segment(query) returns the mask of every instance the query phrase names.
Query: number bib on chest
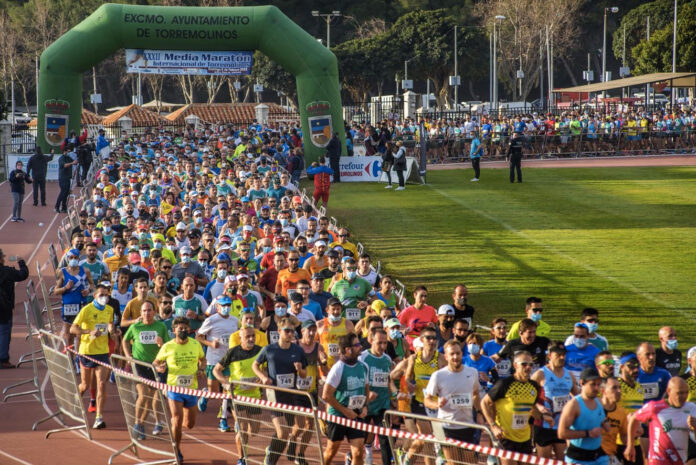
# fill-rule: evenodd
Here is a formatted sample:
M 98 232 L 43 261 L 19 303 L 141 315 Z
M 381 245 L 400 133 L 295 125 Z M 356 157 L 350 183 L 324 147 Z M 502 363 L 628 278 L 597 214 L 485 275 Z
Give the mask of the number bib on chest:
M 528 418 L 529 420 L 529 414 L 512 414 L 512 429 L 519 430 L 527 428 L 529 425 Z
M 176 378 L 176 385 L 180 387 L 189 388 L 192 386 L 193 382 L 193 375 L 177 375 Z
M 272 344 L 277 343 L 277 342 L 279 339 L 279 333 L 276 331 L 271 331 L 268 333 L 269 343 Z
M 95 324 L 95 329 L 101 332 L 102 334 L 107 332 L 108 328 L 108 325 L 106 324 Z
M 219 342 L 220 342 L 221 346 L 226 347 L 230 346 L 229 345 L 229 335 L 223 335 L 218 338 Z
M 372 381 L 371 383 L 372 387 L 384 388 L 388 387 L 389 373 L 383 372 L 374 372 L 372 375 Z
M 329 343 L 328 346 L 328 355 L 332 357 L 338 357 L 340 353 L 338 344 L 334 343 Z
M 452 394 L 450 397 L 450 405 L 454 408 L 470 408 L 472 404 L 472 395 L 469 393 L 465 393 L 463 394 Z
M 141 331 L 139 334 L 139 339 L 140 343 L 145 344 L 155 344 L 158 333 L 155 331 Z
M 298 377 L 297 382 L 297 389 L 305 391 L 309 391 L 311 389 L 313 382 L 313 376 L 309 376 L 304 378 Z
M 501 377 L 506 377 L 510 375 L 511 366 L 511 362 L 507 359 L 502 359 L 504 360 L 500 360 L 496 365 L 496 368 L 498 372 Z
M 556 413 L 560 413 L 567 402 L 571 399 L 570 395 L 566 395 L 564 396 L 558 396 L 552 397 L 553 412 Z
M 359 320 L 361 312 L 360 309 L 356 308 L 347 308 L 346 311 L 346 317 L 348 320 L 355 321 Z
M 280 374 L 276 375 L 276 385 L 279 387 L 289 388 L 293 388 L 295 375 L 293 374 Z
M 349 399 L 348 408 L 353 410 L 357 410 L 362 409 L 365 403 L 366 397 L 365 395 L 354 395 L 356 396 L 351 396 Z
M 645 383 L 640 385 L 642 386 L 644 393 L 644 397 L 646 400 L 653 399 L 657 398 L 659 393 L 659 387 L 658 383 Z
M 79 312 L 80 308 L 80 304 L 65 304 L 63 308 L 63 312 L 65 316 L 76 316 Z

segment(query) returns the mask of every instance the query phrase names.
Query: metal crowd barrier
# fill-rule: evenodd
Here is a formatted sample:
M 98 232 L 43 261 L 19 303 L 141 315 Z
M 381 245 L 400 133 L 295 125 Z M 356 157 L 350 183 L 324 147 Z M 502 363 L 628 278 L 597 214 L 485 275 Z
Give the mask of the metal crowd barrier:
M 384 426 L 389 428 L 395 425 L 404 425 L 405 429 L 412 433 L 423 433 L 418 439 L 405 439 L 393 436 L 388 436 L 391 448 L 395 456 L 396 465 L 433 465 L 437 464 L 458 465 L 485 463 L 492 465 L 499 464 L 497 456 L 485 454 L 485 449 L 474 447 L 480 443 L 490 447 L 499 447 L 498 443 L 487 426 L 474 423 L 469 423 L 449 420 L 445 421 L 437 418 L 392 410 L 387 410 L 384 415 Z M 464 445 L 462 441 L 447 436 L 455 431 L 468 431 L 474 440 Z
M 236 423 L 240 436 L 246 465 L 274 465 L 283 457 L 287 456 L 292 462 L 296 458 L 309 465 L 324 465 L 320 427 L 314 398 L 309 393 L 297 390 L 245 382 L 233 382 L 232 386 L 243 392 L 258 389 L 265 395 L 266 401 L 243 395 L 235 395 L 232 404 Z M 291 394 L 297 400 L 302 399 L 309 409 L 293 408 L 275 403 L 284 394 Z M 272 438 L 270 446 L 266 438 Z
M 65 344 L 62 338 L 42 329 L 40 329 L 40 339 L 48 369 L 49 376 L 52 383 L 58 409 L 48 416 L 37 421 L 34 425 L 34 431 L 41 423 L 57 417 L 63 428 L 49 430 L 46 434 L 46 438 L 55 433 L 70 431 L 81 431 L 87 439 L 91 440 L 91 434 L 82 397 L 79 391 L 79 382 L 76 374 L 73 360 L 70 352 L 66 351 Z M 78 424 L 73 426 L 67 426 L 63 421 L 62 417 L 67 417 Z
M 170 428 L 170 421 L 166 398 L 162 391 L 140 381 L 139 377 L 120 370 L 113 371 L 130 441 L 130 443 L 110 456 L 107 464 L 111 465 L 116 457 L 129 449 L 142 460 L 138 463 L 145 465 L 152 465 L 178 462 L 175 441 Z M 158 376 L 151 364 L 130 358 L 112 354 L 111 359 L 112 366 L 128 366 L 133 374 L 142 374 L 147 373 L 152 375 L 152 379 L 157 380 Z M 157 457 L 153 460 L 143 459 L 139 456 L 140 451 L 148 452 Z M 155 429 L 159 425 L 162 429 L 159 433 L 154 433 Z M 135 425 L 142 426 L 142 430 L 136 430 Z
M 25 315 L 28 327 L 30 347 L 30 361 L 32 362 L 33 374 L 32 378 L 28 379 L 6 386 L 2 391 L 3 397 L 2 401 L 6 403 L 9 398 L 20 397 L 30 395 L 43 405 L 45 403 L 42 396 L 40 388 L 38 361 L 44 359 L 44 357 L 39 357 L 35 348 L 34 335 L 35 327 L 31 322 L 31 314 L 30 305 L 26 300 L 24 303 Z M 18 387 L 27 385 L 29 384 L 32 386 L 27 391 L 8 393 L 12 390 Z M 38 349 L 39 354 L 42 349 Z

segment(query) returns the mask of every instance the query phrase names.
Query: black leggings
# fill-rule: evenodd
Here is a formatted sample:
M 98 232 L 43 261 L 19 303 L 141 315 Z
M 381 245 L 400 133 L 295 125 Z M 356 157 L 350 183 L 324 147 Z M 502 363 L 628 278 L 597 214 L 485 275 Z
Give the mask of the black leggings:
M 388 181 L 388 185 L 392 185 L 392 183 L 391 170 L 385 170 L 384 172 L 386 175 Z
M 474 176 L 477 180 L 480 176 L 480 158 L 472 158 L 471 160 L 473 169 L 474 171 Z

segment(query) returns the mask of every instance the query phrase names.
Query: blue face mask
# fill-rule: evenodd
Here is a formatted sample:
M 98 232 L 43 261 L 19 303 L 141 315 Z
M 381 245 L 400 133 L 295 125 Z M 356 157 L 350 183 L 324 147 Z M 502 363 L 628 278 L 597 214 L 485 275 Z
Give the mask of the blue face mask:
M 340 315 L 337 316 L 329 314 L 328 317 L 330 321 L 336 323 L 341 321 L 342 320 L 342 316 Z
M 468 352 L 471 354 L 479 354 L 480 352 L 480 346 L 477 344 L 468 344 L 467 347 Z
M 542 313 L 538 312 L 533 312 L 530 318 L 533 321 L 537 323 L 542 320 Z
M 403 337 L 403 334 L 398 330 L 394 329 L 390 331 L 389 336 L 390 338 L 394 340 L 399 339 Z
M 666 341 L 666 345 L 669 350 L 676 350 L 678 346 L 678 340 L 676 339 L 670 339 Z
M 355 271 L 347 271 L 346 274 L 346 279 L 350 281 L 356 278 L 357 274 L 357 272 Z
M 286 315 L 287 313 L 287 307 L 277 307 L 273 310 L 275 310 L 275 315 L 279 317 L 282 317 Z
M 272 251 L 273 250 L 272 247 L 263 247 L 263 251 L 264 253 L 268 253 Z
M 598 323 L 585 323 L 589 330 L 590 334 L 594 334 L 597 331 L 598 327 Z
M 231 307 L 228 305 L 224 306 L 220 306 L 219 309 L 219 314 L 224 317 L 225 317 L 229 316 Z

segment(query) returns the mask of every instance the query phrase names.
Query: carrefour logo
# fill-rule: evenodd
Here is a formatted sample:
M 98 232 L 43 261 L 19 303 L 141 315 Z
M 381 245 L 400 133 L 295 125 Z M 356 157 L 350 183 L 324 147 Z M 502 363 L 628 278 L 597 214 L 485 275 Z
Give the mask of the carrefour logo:
M 380 160 L 376 160 L 367 164 L 366 165 L 364 169 L 367 174 L 374 177 L 378 177 L 380 172 L 381 172 L 381 162 Z

